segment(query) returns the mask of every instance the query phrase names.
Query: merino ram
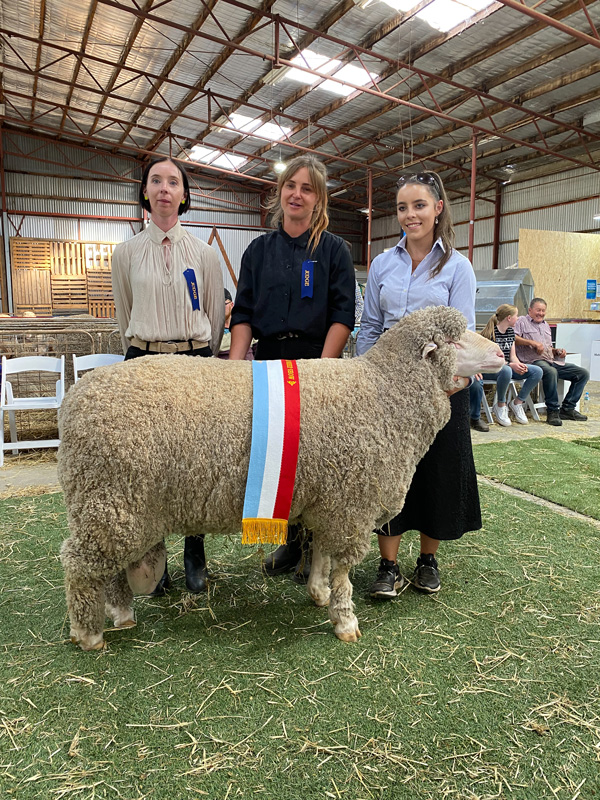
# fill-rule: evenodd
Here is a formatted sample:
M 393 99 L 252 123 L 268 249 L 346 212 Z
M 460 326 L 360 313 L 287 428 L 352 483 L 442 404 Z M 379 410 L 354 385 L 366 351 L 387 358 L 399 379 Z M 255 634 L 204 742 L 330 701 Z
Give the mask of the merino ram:
M 151 590 L 164 565 L 164 538 L 174 534 L 224 534 L 240 531 L 251 439 L 252 386 L 251 363 L 164 355 L 135 360 L 94 370 L 68 392 L 60 414 L 59 474 L 65 496 L 70 534 L 61 549 L 72 640 L 86 650 L 102 648 L 105 613 L 118 628 L 134 624 L 131 589 Z M 337 638 L 354 642 L 361 635 L 353 608 L 349 568 L 361 562 L 369 549 L 371 531 L 401 510 L 415 467 L 451 415 L 447 392 L 457 386 L 456 377 L 497 370 L 504 362 L 498 346 L 467 330 L 464 317 L 457 310 L 433 306 L 410 314 L 385 333 L 366 355 L 353 359 L 300 360 L 298 366 L 301 391 L 301 426 L 298 465 L 290 520 L 299 521 L 313 532 L 313 558 L 308 590 L 317 606 L 327 606 Z

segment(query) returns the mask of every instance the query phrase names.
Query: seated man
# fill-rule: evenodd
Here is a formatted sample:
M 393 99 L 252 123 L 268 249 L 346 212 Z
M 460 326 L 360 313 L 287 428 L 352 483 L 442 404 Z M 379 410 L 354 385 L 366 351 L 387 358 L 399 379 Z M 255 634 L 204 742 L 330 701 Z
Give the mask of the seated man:
M 554 426 L 562 426 L 562 420 L 586 421 L 587 417 L 577 411 L 575 407 L 581 396 L 589 377 L 588 371 L 582 367 L 565 362 L 566 350 L 552 347 L 550 327 L 545 319 L 548 304 L 541 298 L 535 298 L 531 301 L 528 311 L 528 315 L 519 317 L 514 325 L 516 349 L 519 360 L 523 363 L 539 365 L 542 369 L 542 383 L 547 411 L 547 423 Z M 570 382 L 570 387 L 559 408 L 557 384 L 559 378 Z

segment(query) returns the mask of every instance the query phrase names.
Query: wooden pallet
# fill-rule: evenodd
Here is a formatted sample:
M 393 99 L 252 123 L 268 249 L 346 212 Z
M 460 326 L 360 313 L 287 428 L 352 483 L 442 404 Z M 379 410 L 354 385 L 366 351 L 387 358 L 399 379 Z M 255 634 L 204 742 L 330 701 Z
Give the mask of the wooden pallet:
M 94 300 L 90 299 L 88 303 L 88 310 L 91 315 L 97 318 L 106 318 L 115 319 L 116 315 L 114 301 L 112 300 Z
M 14 307 L 18 316 L 26 311 L 45 316 L 51 314 L 52 306 L 50 275 L 49 269 L 15 269 L 12 273 Z
M 105 270 L 98 270 L 88 269 L 87 273 L 88 285 L 88 293 L 89 313 L 98 318 L 115 318 L 115 313 L 114 300 L 112 290 L 112 280 L 111 273 Z
M 52 306 L 54 310 L 69 309 L 76 309 L 86 313 L 88 309 L 88 301 L 87 280 L 85 276 L 62 275 L 51 275 Z
M 35 269 L 40 270 L 45 269 L 50 270 L 51 266 L 51 242 L 48 240 L 42 240 L 19 237 L 14 237 L 10 239 L 11 263 L 13 272 L 22 269 Z

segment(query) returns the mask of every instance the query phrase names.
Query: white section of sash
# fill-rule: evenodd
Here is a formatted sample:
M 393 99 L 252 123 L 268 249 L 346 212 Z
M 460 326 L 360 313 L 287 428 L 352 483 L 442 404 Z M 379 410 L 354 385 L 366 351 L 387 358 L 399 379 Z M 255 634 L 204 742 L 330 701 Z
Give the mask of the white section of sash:
M 272 518 L 279 484 L 284 435 L 285 405 L 283 371 L 280 360 L 267 362 L 268 368 L 269 424 L 265 467 L 258 511 L 258 518 Z

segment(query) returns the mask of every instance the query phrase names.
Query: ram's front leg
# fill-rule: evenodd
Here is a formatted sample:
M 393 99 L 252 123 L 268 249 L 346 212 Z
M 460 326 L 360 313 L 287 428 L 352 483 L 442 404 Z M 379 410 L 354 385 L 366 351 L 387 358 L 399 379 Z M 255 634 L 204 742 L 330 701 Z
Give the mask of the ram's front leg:
M 126 571 L 122 570 L 109 581 L 106 586 L 106 596 L 105 611 L 107 616 L 112 619 L 115 628 L 126 628 L 136 626 L 135 617 L 132 605 L 133 597 L 133 593 L 128 582 Z
M 105 615 L 104 604 L 105 593 L 103 583 L 99 581 L 74 582 L 67 573 L 66 578 L 66 594 L 67 604 L 70 620 L 70 639 L 84 650 L 98 650 L 104 648 L 103 632 Z
M 313 537 L 313 551 L 310 575 L 307 586 L 308 593 L 318 607 L 324 607 L 329 604 L 330 596 L 329 577 L 331 569 L 331 561 L 330 557 L 323 554 L 319 546 L 318 538 L 315 534 Z
M 352 585 L 349 579 L 349 565 L 342 565 L 332 558 L 331 587 L 331 594 L 329 608 L 329 617 L 334 627 L 335 635 L 341 640 L 347 642 L 356 642 L 361 636 L 356 616 L 353 612 L 354 606 L 352 600 Z

